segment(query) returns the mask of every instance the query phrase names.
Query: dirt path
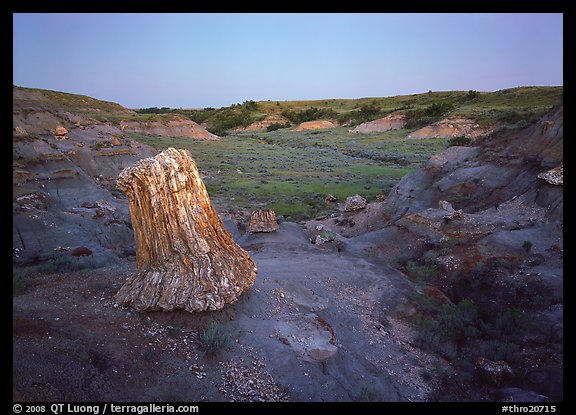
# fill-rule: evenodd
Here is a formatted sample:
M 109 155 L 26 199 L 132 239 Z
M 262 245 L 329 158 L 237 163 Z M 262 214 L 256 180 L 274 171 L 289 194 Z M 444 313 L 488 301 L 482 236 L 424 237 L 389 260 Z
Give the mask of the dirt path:
M 266 401 L 277 400 L 300 401 L 348 401 L 367 400 L 390 401 L 424 400 L 431 387 L 419 377 L 423 368 L 432 365 L 431 357 L 410 346 L 411 330 L 406 324 L 390 317 L 413 288 L 397 271 L 344 253 L 328 252 L 314 246 L 292 226 L 284 224 L 277 236 L 254 235 L 243 242 L 257 263 L 259 271 L 255 285 L 235 304 L 217 313 L 162 312 L 142 314 L 113 306 L 111 299 L 128 273 L 135 269 L 135 263 L 90 271 L 38 277 L 26 291 L 14 297 L 13 314 L 13 358 L 14 400 L 166 401 Z M 219 322 L 233 340 L 213 356 L 202 351 L 200 337 L 203 328 L 213 321 Z

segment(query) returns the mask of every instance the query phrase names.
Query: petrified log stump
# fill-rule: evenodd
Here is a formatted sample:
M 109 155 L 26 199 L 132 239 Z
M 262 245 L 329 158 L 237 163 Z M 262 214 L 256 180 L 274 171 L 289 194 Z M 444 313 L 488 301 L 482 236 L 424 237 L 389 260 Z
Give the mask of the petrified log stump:
M 234 303 L 239 296 L 253 285 L 257 272 L 257 267 L 248 253 L 235 243 L 231 235 L 225 229 L 213 206 L 195 163 L 188 151 L 170 148 L 153 157 L 141 160 L 120 173 L 117 185 L 128 197 L 136 248 L 137 272 L 130 276 L 115 296 L 115 300 L 120 304 L 133 306 L 139 311 L 184 309 L 191 312 L 222 309 L 224 305 Z
M 277 231 L 279 228 L 276 217 L 275 211 L 271 209 L 259 209 L 259 210 L 252 212 L 248 229 L 249 233 L 267 233 Z

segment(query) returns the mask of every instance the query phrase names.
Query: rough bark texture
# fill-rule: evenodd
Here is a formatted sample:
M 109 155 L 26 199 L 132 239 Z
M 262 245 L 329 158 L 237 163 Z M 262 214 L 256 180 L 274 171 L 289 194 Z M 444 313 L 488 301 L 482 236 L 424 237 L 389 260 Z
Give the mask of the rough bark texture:
M 235 243 L 232 237 L 225 229 L 212 204 L 194 161 L 188 151 L 170 148 L 152 158 L 144 159 L 122 171 L 117 182 L 118 188 L 125 192 L 128 197 L 135 238 L 137 262 L 137 272 L 128 278 L 114 298 L 119 304 L 132 306 L 141 311 L 184 309 L 191 312 L 222 309 L 224 305 L 234 303 L 239 296 L 253 285 L 257 272 L 257 267 L 248 253 Z
M 279 230 L 279 227 L 274 210 L 270 209 L 260 209 L 251 213 L 249 226 L 248 231 L 251 233 L 267 233 Z

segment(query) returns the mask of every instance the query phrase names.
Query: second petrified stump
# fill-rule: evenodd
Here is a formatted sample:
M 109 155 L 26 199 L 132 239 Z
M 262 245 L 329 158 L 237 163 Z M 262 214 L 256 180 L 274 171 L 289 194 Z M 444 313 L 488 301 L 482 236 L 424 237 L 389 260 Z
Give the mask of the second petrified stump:
M 267 233 L 277 231 L 279 228 L 274 210 L 270 209 L 259 209 L 259 210 L 252 212 L 248 229 L 249 233 Z
M 132 306 L 140 311 L 184 309 L 191 312 L 222 309 L 225 305 L 235 302 L 239 296 L 253 285 L 257 272 L 257 268 L 250 255 L 237 244 L 225 229 L 213 206 L 195 163 L 188 151 L 170 148 L 151 158 L 144 159 L 122 171 L 117 182 L 118 188 L 125 192 L 128 197 L 136 247 L 137 272 L 130 276 L 114 298 L 119 304 Z

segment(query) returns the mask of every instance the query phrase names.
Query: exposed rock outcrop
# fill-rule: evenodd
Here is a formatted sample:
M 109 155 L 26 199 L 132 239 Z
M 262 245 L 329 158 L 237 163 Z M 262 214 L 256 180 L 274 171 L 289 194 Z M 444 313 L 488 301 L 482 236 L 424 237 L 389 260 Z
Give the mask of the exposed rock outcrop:
M 15 87 L 13 91 L 13 212 L 13 246 L 19 250 L 14 259 L 14 267 L 24 267 L 40 263 L 53 263 L 64 264 L 58 268 L 86 266 L 97 267 L 119 263 L 129 252 L 133 252 L 133 238 L 127 201 L 123 193 L 114 188 L 114 180 L 122 169 L 145 157 L 152 156 L 158 152 L 150 146 L 136 142 L 124 135 L 118 128 L 86 116 L 97 112 L 94 107 L 108 108 L 117 116 L 129 116 L 132 112 L 116 104 L 99 101 L 83 96 Z M 55 249 L 62 246 L 89 246 L 93 253 L 89 261 L 78 260 Z M 80 207 L 85 203 L 93 203 L 101 200 L 113 209 L 100 208 L 88 209 Z M 66 128 L 65 140 L 57 138 L 54 132 L 63 133 Z M 119 145 L 112 149 L 115 137 Z M 20 136 L 26 130 L 26 136 Z
M 462 136 L 472 138 L 472 139 L 489 134 L 493 130 L 485 128 L 482 128 L 477 122 L 473 120 L 456 116 L 454 117 L 449 117 L 437 122 L 419 129 L 409 134 L 406 138 L 413 139 L 442 138 L 449 138 Z
M 248 232 L 253 233 L 267 233 L 277 231 L 279 228 L 276 217 L 276 213 L 271 209 L 259 209 L 259 210 L 252 212 L 248 228 Z
M 311 121 L 304 122 L 294 128 L 294 131 L 304 131 L 321 129 L 325 129 L 334 128 L 338 126 L 335 122 L 327 120 L 317 120 Z
M 257 268 L 249 254 L 236 243 L 225 229 L 213 206 L 195 163 L 188 151 L 170 148 L 152 158 L 144 159 L 122 171 L 116 184 L 128 197 L 132 219 L 136 249 L 137 272 L 128 278 L 114 298 L 118 303 L 135 307 L 139 311 L 184 309 L 191 312 L 222 309 L 225 305 L 236 301 L 240 295 L 252 286 L 256 278 Z
M 203 127 L 191 120 L 175 117 L 175 119 L 166 122 L 154 121 L 150 122 L 130 121 L 120 121 L 120 130 L 124 132 L 133 132 L 161 136 L 184 137 L 189 138 L 209 140 L 219 140 L 218 136 L 208 131 Z
M 363 123 L 350 130 L 351 133 L 364 133 L 383 132 L 391 130 L 398 130 L 404 128 L 406 123 L 405 116 L 404 114 L 390 114 L 385 117 L 371 121 Z

